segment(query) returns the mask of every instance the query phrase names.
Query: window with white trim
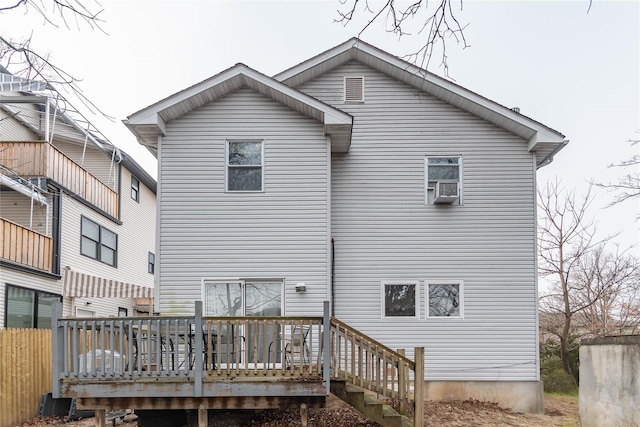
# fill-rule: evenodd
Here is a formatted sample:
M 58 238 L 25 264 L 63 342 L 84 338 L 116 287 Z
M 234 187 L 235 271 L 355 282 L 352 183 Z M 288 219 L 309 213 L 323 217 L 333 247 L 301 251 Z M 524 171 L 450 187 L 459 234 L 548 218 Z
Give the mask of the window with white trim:
M 155 272 L 155 254 L 150 252 L 148 254 L 148 271 L 150 274 L 154 274 Z
M 388 283 L 382 282 L 382 298 L 383 318 L 414 317 L 418 317 L 418 302 L 419 298 L 418 293 L 418 285 L 414 282 L 398 282 Z
M 117 234 L 105 228 L 83 216 L 81 219 L 81 254 L 115 267 L 117 263 Z
M 132 174 L 131 179 L 131 198 L 137 202 L 139 202 L 140 188 L 140 183 L 138 179 L 134 176 Z
M 240 141 L 228 140 L 226 147 L 226 191 L 240 192 L 263 191 L 264 187 L 264 140 L 244 140 Z
M 462 158 L 459 156 L 427 156 L 425 160 L 425 199 L 427 204 L 442 203 L 457 204 L 461 204 L 462 174 Z
M 427 318 L 450 317 L 463 318 L 463 282 L 435 281 L 432 282 L 426 282 L 426 292 L 427 296 L 426 301 L 426 308 Z

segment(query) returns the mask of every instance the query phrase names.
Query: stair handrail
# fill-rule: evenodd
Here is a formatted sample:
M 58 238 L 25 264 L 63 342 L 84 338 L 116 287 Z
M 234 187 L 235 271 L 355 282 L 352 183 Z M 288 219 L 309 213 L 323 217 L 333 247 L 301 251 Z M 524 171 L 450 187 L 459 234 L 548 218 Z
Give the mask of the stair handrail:
M 332 376 L 399 402 L 401 412 L 406 412 L 407 407 L 413 408 L 414 423 L 421 423 L 423 419 L 424 350 L 421 346 L 415 349 L 415 362 L 404 355 L 404 349 L 394 350 L 343 322 L 331 316 L 330 327 L 330 339 Z M 413 371 L 414 383 L 413 396 L 411 392 L 410 372 Z

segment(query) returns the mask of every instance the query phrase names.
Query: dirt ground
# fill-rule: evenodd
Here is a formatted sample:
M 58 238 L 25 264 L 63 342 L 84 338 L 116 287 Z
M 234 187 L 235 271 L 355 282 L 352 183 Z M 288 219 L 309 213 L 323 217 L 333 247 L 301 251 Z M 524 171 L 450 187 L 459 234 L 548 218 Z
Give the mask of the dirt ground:
M 425 402 L 425 426 L 469 427 L 490 426 L 535 427 L 580 427 L 578 412 L 577 398 L 545 395 L 545 415 L 540 415 L 515 413 L 499 407 L 495 404 L 473 400 L 450 402 Z M 331 395 L 325 409 L 309 410 L 308 427 L 375 427 L 379 425 L 364 417 L 348 405 Z M 247 422 L 246 427 L 278 427 L 301 426 L 299 411 L 283 410 L 275 411 L 257 411 L 252 418 L 251 422 Z M 20 427 L 51 427 L 55 426 L 76 427 L 90 427 L 95 425 L 95 420 L 91 418 L 65 423 L 63 418 L 35 418 L 25 423 Z M 136 415 L 126 415 L 125 420 L 115 419 L 115 425 L 122 427 L 137 427 Z M 218 421 L 214 424 L 210 422 L 212 426 L 223 427 Z

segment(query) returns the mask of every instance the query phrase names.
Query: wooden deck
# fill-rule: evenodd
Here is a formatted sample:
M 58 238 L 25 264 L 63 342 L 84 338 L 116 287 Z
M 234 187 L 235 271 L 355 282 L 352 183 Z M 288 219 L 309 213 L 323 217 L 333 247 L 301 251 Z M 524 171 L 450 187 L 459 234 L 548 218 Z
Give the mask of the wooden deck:
M 399 401 L 402 407 L 415 409 L 417 423 L 421 421 L 422 396 L 422 387 L 412 388 L 411 374 L 423 379 L 423 358 L 418 364 L 330 316 L 328 301 L 322 317 L 202 317 L 202 304 L 198 301 L 195 306 L 195 315 L 188 317 L 80 318 L 60 318 L 61 307 L 56 304 L 53 317 L 53 397 L 75 397 L 78 409 L 115 409 L 119 408 L 154 409 L 257 409 L 297 407 L 304 403 L 311 407 L 323 406 L 329 393 L 332 379 L 346 381 L 360 387 Z

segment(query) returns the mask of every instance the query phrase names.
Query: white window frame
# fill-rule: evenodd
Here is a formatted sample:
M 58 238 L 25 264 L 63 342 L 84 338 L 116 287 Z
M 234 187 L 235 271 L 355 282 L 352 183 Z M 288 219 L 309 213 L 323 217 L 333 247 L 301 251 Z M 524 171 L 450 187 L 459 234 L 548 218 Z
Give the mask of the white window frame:
M 446 280 L 427 280 L 424 282 L 425 304 L 425 315 L 427 320 L 442 319 L 464 319 L 464 281 L 460 280 L 454 280 L 448 279 Z M 459 285 L 459 316 L 431 316 L 429 312 L 429 289 L 430 285 Z
M 365 79 L 365 75 L 345 75 L 343 78 L 343 100 L 345 104 L 361 104 L 365 102 L 365 86 L 366 88 Z M 361 79 L 362 83 L 362 98 L 359 100 L 347 100 L 347 79 Z
M 285 303 L 286 297 L 285 278 L 235 278 L 201 278 L 201 301 L 203 301 L 203 315 L 207 316 L 207 311 L 205 293 L 206 295 L 205 288 L 207 284 L 240 284 L 242 291 L 242 314 L 239 316 L 245 316 L 246 304 L 246 299 L 245 288 L 246 284 L 259 283 L 280 283 L 281 287 L 281 308 L 282 316 L 285 316 Z
M 420 319 L 420 286 L 419 281 L 405 280 L 395 280 L 391 281 L 385 280 L 387 281 L 381 281 L 380 296 L 381 294 L 381 319 L 388 320 L 395 320 Z M 385 293 L 385 289 L 387 285 L 393 286 L 394 285 L 415 285 L 415 315 L 411 316 L 386 316 Z
M 429 159 L 435 159 L 458 158 L 458 167 L 459 173 L 458 181 L 459 198 L 457 202 L 451 203 L 454 205 L 463 205 L 463 184 L 464 180 L 463 169 L 463 159 L 462 155 L 426 155 L 424 159 L 424 176 L 425 198 L 425 205 L 434 205 L 433 200 L 435 197 L 435 186 L 429 186 L 429 178 L 428 173 L 429 163 Z M 455 182 L 452 180 L 448 180 L 445 182 Z
M 266 139 L 249 139 L 229 139 L 225 140 L 225 191 L 232 193 L 257 193 L 264 192 L 265 186 L 265 151 Z M 259 166 L 261 170 L 261 190 L 229 190 L 229 171 L 230 167 L 240 169 L 244 167 L 251 168 L 255 168 Z M 229 165 L 229 148 L 231 143 L 242 143 L 240 142 L 257 143 L 261 143 L 261 161 L 260 165 Z
M 140 181 L 138 178 L 133 175 L 131 175 L 131 193 L 132 199 L 138 203 L 140 202 Z

